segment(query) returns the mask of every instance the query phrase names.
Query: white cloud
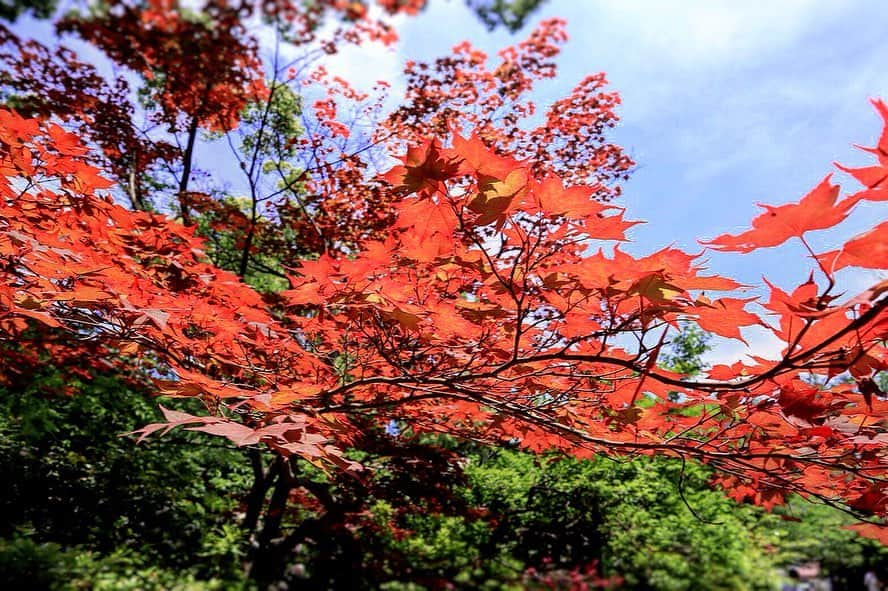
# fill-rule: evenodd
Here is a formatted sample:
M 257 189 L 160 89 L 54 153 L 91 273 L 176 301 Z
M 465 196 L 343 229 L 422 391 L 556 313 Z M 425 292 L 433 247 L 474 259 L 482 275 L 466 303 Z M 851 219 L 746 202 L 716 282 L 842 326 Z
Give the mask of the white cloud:
M 359 45 L 344 43 L 338 44 L 338 51 L 335 55 L 317 54 L 318 44 L 312 44 L 305 46 L 281 42 L 277 48 L 280 64 L 291 64 L 299 70 L 308 66 L 306 73 L 316 65 L 323 65 L 332 75 L 342 77 L 358 90 L 369 92 L 378 80 L 385 80 L 394 86 L 403 83 L 401 73 L 403 66 L 397 45 L 387 46 L 378 42 L 365 42 Z M 277 39 L 273 28 L 263 24 L 257 19 L 252 23 L 251 32 L 256 35 L 263 50 L 266 63 L 270 67 L 275 50 Z M 326 21 L 316 34 L 318 40 L 327 40 L 332 38 L 336 29 L 343 26 L 342 22 L 332 17 Z M 397 27 L 404 22 L 405 16 L 389 17 L 386 19 Z M 377 5 L 372 5 L 369 18 L 381 17 L 381 10 Z
M 695 0 L 680 2 L 599 2 L 588 12 L 594 17 L 593 26 L 615 31 L 617 35 L 631 41 L 632 53 L 661 62 L 668 61 L 698 68 L 703 65 L 723 68 L 726 60 L 732 62 L 749 60 L 793 43 L 810 31 L 827 22 L 835 14 L 843 9 L 844 3 L 815 0 L 793 0 L 744 2 L 740 3 L 728 0 Z M 587 36 L 594 43 L 594 36 Z
M 325 60 L 324 64 L 330 73 L 343 78 L 360 91 L 369 92 L 378 81 L 384 81 L 391 85 L 391 96 L 399 96 L 403 94 L 405 83 L 403 75 L 403 58 L 398 49 L 399 44 L 388 46 L 378 42 L 368 43 L 359 45 L 343 44 L 339 49 L 338 53 Z M 407 17 L 401 15 L 386 18 L 397 29 L 402 27 Z M 370 7 L 369 18 L 374 19 L 383 16 L 381 8 L 375 4 Z
M 862 269 L 849 267 L 837 273 L 835 293 L 844 293 L 848 297 L 855 297 L 883 281 L 888 280 L 888 272 L 880 270 Z

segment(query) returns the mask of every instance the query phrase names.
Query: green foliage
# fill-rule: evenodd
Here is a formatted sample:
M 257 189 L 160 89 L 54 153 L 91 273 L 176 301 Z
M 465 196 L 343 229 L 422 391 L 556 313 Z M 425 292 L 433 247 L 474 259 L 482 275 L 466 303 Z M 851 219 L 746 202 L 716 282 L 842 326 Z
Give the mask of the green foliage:
M 520 559 L 525 566 L 573 568 L 598 561 L 607 575 L 621 575 L 629 589 L 770 589 L 772 560 L 758 552 L 759 534 L 747 527 L 755 521 L 756 509 L 740 508 L 707 485 L 708 472 L 700 466 L 686 465 L 684 476 L 679 460 L 643 458 L 618 463 L 608 459 L 581 460 L 558 458 L 540 464 L 533 458 L 514 452 L 505 452 L 481 461 L 480 457 L 467 468 L 477 501 L 505 518 L 499 522 L 498 545 Z M 680 480 L 688 504 L 681 499 Z M 687 506 L 693 507 L 699 518 Z
M 157 420 L 156 402 L 115 374 L 77 376 L 46 366 L 24 381 L 0 386 L 0 479 L 6 485 L 0 489 L 0 512 L 9 517 L 0 528 L 7 576 L 20 564 L 19 576 L 28 577 L 29 564 L 43 565 L 38 570 L 49 578 L 60 572 L 58 582 L 84 574 L 84 580 L 95 580 L 94 586 L 57 588 L 112 589 L 175 588 L 167 583 L 202 579 L 237 580 L 241 575 L 242 540 L 233 530 L 233 516 L 250 482 L 242 453 L 184 432 L 139 445 L 120 435 Z M 127 576 L 161 581 L 152 588 L 146 583 L 126 585 Z M 103 586 L 101 573 L 121 579 Z M 29 560 L 11 558 L 23 552 Z
M 152 564 L 150 558 L 128 551 L 117 551 L 105 556 L 81 547 L 65 548 L 55 543 L 38 543 L 29 537 L 17 536 L 10 539 L 0 539 L 0 578 L 9 588 L 24 591 L 215 591 L 242 589 L 241 583 L 219 579 L 198 580 L 192 572 L 162 568 Z
M 776 508 L 774 514 L 766 516 L 762 525 L 768 529 L 780 564 L 791 565 L 811 561 L 819 562 L 825 575 L 830 576 L 836 589 L 852 589 L 858 587 L 866 571 L 883 569 L 888 563 L 888 549 L 876 541 L 862 537 L 844 527 L 857 522 L 853 517 L 834 508 L 825 505 L 809 503 L 794 497 L 786 506 Z
M 0 4 L 0 18 L 11 21 L 15 21 L 20 16 L 29 12 L 36 18 L 45 19 L 50 17 L 55 9 L 57 3 L 56 0 L 3 0 Z
M 474 11 L 476 15 L 491 31 L 501 26 L 513 33 L 522 28 L 530 16 L 539 9 L 546 0 L 466 0 L 466 4 Z
M 706 353 L 711 347 L 709 343 L 710 339 L 709 335 L 693 324 L 687 324 L 682 327 L 681 332 L 671 339 L 668 351 L 660 357 L 660 361 L 662 366 L 671 371 L 690 376 L 696 375 L 706 368 L 706 364 L 702 359 L 702 355 Z
M 607 537 L 606 567 L 624 576 L 628 586 L 669 590 L 701 589 L 748 590 L 773 588 L 772 558 L 760 551 L 762 534 L 755 527 L 759 509 L 738 506 L 708 486 L 709 471 L 700 466 L 672 460 L 641 458 L 601 474 L 608 480 L 605 533 Z
M 257 158 L 266 158 L 278 161 L 294 156 L 295 150 L 292 142 L 305 133 L 300 121 L 302 110 L 302 99 L 292 91 L 290 87 L 284 84 L 269 82 L 270 100 L 249 103 L 242 113 L 239 128 L 242 137 L 240 150 L 244 157 L 251 159 L 255 153 Z

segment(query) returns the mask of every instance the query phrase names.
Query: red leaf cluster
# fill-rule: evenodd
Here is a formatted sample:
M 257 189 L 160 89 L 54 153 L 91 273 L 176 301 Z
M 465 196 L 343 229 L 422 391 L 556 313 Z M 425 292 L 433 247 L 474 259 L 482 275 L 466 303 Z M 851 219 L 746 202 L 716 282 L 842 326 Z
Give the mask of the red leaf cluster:
M 554 175 L 537 176 L 533 163 L 504 155 L 480 138 L 457 135 L 416 145 L 377 183 L 381 191 L 397 196 L 396 221 L 386 236 L 346 258 L 329 253 L 301 264 L 273 314 L 259 295 L 233 275 L 208 264 L 191 230 L 157 215 L 128 211 L 101 195 L 110 184 L 88 163 L 81 143 L 57 126 L 2 111 L 0 123 L 0 338 L 12 342 L 37 325 L 160 360 L 171 378 L 157 383 L 162 394 L 203 399 L 209 412 L 204 417 L 167 413 L 167 422 L 143 428 L 142 435 L 180 425 L 225 437 L 240 445 L 263 442 L 282 453 L 353 470 L 340 451 L 358 436 L 363 421 L 406 420 L 415 431 L 443 432 L 493 443 L 512 442 L 532 451 L 558 449 L 580 456 L 596 453 L 657 453 L 698 459 L 715 467 L 734 496 L 770 505 L 792 491 L 884 516 L 888 401 L 875 384 L 876 374 L 885 370 L 886 304 L 883 285 L 844 301 L 831 294 L 832 276 L 821 286 L 812 279 L 788 293 L 774 286 L 765 308 L 778 318 L 772 332 L 786 344 L 781 359 L 714 367 L 705 378 L 691 379 L 656 368 L 658 352 L 681 322 L 691 321 L 718 335 L 742 339 L 740 327 L 773 324 L 748 308 L 752 298 L 703 295 L 743 288 L 731 279 L 705 274 L 698 257 L 670 248 L 635 258 L 617 248 L 631 224 L 621 208 L 595 201 L 592 188 L 567 186 Z M 740 237 L 716 239 L 715 244 L 744 251 L 767 246 L 844 219 L 855 196 L 838 199 L 838 188 L 823 183 L 799 203 L 785 206 Z M 855 237 L 839 252 L 854 252 Z

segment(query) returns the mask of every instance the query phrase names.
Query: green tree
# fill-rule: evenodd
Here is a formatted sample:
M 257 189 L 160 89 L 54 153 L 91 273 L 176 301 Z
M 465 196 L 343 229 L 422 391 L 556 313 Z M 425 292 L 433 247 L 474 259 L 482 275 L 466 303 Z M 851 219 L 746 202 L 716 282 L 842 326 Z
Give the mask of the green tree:
M 689 376 L 697 375 L 707 367 L 702 356 L 711 349 L 710 336 L 694 324 L 684 324 L 681 329 L 670 341 L 668 350 L 660 359 L 660 364 L 667 369 L 682 374 Z
M 240 579 L 243 543 L 236 533 L 235 518 L 248 485 L 248 470 L 242 452 L 220 444 L 194 443 L 197 434 L 183 433 L 135 447 L 132 439 L 121 435 L 157 418 L 156 403 L 147 395 L 142 379 L 113 372 L 76 371 L 47 364 L 38 368 L 6 368 L 0 374 L 0 481 L 0 510 L 7 518 L 0 527 L 0 579 L 19 582 L 20 588 L 47 589 L 161 588 L 168 582 L 205 581 L 211 589 Z M 123 582 L 134 577 L 143 582 L 127 587 Z M 94 578 L 107 584 L 89 583 Z M 13 360 L 10 350 L 2 353 Z
M 46 19 L 50 17 L 57 4 L 56 0 L 3 0 L 0 4 L 0 18 L 11 21 L 15 21 L 20 16 L 27 13 L 31 13 L 36 18 Z
M 529 17 L 533 14 L 544 4 L 545 0 L 466 0 L 466 4 L 470 7 L 481 21 L 491 30 L 502 27 L 513 33 L 522 28 Z

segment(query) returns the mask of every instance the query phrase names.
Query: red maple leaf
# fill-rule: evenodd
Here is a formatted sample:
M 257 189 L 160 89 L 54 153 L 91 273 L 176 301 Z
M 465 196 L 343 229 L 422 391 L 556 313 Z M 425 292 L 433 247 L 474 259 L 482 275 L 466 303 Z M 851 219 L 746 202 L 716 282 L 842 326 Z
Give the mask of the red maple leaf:
M 718 250 L 746 253 L 761 248 L 778 246 L 792 237 L 801 237 L 805 232 L 833 227 L 845 219 L 857 200 L 847 199 L 837 204 L 836 200 L 839 194 L 839 186 L 829 183 L 831 175 L 827 175 L 822 182 L 798 202 L 777 206 L 758 204 L 767 211 L 752 220 L 752 229 L 737 235 L 724 234 L 712 240 L 700 242 Z

